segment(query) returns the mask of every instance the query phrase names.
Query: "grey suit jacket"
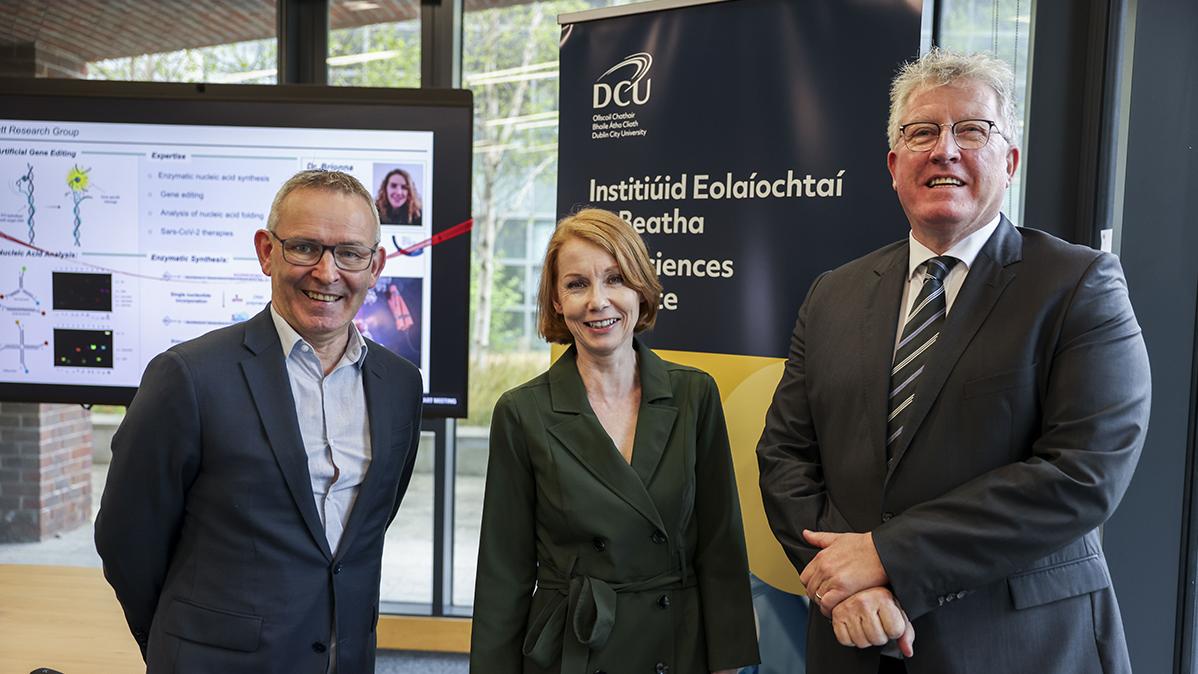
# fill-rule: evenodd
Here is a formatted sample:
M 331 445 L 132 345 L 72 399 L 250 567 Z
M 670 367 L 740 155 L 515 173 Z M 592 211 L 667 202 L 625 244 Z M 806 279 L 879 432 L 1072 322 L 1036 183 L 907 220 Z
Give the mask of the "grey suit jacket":
M 338 672 L 373 672 L 383 533 L 396 513 L 411 475 L 419 436 L 422 388 L 418 369 L 372 341 L 362 368 L 372 447 L 372 460 L 337 551 L 330 551 L 316 508 L 282 350 L 268 308 L 245 323 L 218 330 L 163 352 L 149 364 L 135 398 L 113 440 L 113 458 L 96 523 L 96 542 L 106 577 L 114 589 L 151 672 L 325 673 L 329 656 L 329 637 L 336 628 Z
M 894 592 L 916 627 L 915 656 L 907 662 L 911 674 L 1025 671 L 1086 674 L 1130 671 L 1122 625 L 1096 529 L 1112 514 L 1130 481 L 1147 429 L 1150 387 L 1147 355 L 1117 258 L 1034 230 L 1015 228 L 1004 218 L 970 270 L 917 387 L 912 413 L 889 465 L 884 444 L 889 374 L 909 249 L 904 239 L 817 278 L 800 310 L 785 371 L 770 408 L 758 450 L 764 504 L 772 528 L 795 565 L 801 569 L 818 551 L 803 543 L 802 529 L 872 533 Z M 808 625 L 809 672 L 876 673 L 880 650 L 840 647 L 828 620 L 816 612 Z

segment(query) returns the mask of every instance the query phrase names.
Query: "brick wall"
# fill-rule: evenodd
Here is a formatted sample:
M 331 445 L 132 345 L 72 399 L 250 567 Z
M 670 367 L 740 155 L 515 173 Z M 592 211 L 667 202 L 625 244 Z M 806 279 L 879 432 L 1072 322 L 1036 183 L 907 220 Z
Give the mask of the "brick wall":
M 90 412 L 77 405 L 1 402 L 0 407 L 0 542 L 30 542 L 43 540 L 61 532 L 69 531 L 90 522 L 92 447 Z

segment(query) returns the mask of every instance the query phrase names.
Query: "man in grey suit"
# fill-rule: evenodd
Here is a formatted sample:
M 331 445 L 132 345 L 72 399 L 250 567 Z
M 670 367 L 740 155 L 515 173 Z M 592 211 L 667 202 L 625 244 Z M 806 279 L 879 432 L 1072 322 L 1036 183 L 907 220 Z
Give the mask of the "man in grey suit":
M 909 237 L 819 276 L 800 309 L 784 374 L 773 400 L 758 449 L 764 505 L 771 525 L 820 610 L 808 625 L 808 671 L 842 674 L 1004 672 L 1072 673 L 1131 672 L 1122 625 L 1097 529 L 1116 508 L 1132 476 L 1147 428 L 1150 384 L 1147 355 L 1116 257 L 1011 224 L 999 208 L 1018 162 L 1009 67 L 988 55 L 963 56 L 937 50 L 902 68 L 892 87 L 888 163 L 896 192 L 911 227 Z
M 360 335 L 351 321 L 386 264 L 372 195 L 353 177 L 339 172 L 305 171 L 285 182 L 272 204 L 267 229 L 256 232 L 254 241 L 263 273 L 271 277 L 271 304 L 254 318 L 170 348 L 151 362 L 113 442 L 113 458 L 95 527 L 96 548 L 150 672 L 352 673 L 373 671 L 383 535 L 397 511 L 411 475 L 419 436 L 422 393 L 421 377 L 415 366 Z

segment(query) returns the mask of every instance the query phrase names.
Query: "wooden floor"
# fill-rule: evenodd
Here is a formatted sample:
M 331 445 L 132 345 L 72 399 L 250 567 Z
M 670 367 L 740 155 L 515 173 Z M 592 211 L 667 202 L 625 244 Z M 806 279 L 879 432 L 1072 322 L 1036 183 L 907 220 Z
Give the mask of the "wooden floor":
M 137 647 L 128 630 L 119 605 L 99 569 L 55 566 L 0 565 L 0 672 L 23 674 L 41 667 L 47 667 L 69 674 L 118 674 L 126 672 L 144 672 L 145 667 Z
M 61 566 L 0 564 L 0 674 L 25 674 L 43 666 L 68 674 L 121 674 L 127 672 L 144 672 L 145 667 L 136 644 L 130 635 L 120 608 L 100 569 Z M 471 620 L 462 619 L 397 616 L 382 616 L 378 628 L 379 648 L 466 653 L 469 647 Z

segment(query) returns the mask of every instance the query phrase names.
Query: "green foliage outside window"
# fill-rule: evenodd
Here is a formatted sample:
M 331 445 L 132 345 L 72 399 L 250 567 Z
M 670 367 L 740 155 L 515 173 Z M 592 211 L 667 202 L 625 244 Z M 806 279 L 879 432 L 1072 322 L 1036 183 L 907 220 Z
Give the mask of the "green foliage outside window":
M 1030 50 L 1031 0 L 941 0 L 940 46 L 964 53 L 985 52 L 1004 60 L 1011 65 L 1015 75 L 1016 133 L 1020 139 L 1021 167 L 1017 170 L 1001 209 L 1021 225 L 1023 169 L 1029 158 L 1023 130 L 1026 114 L 1027 78 L 1031 55 Z
M 333 85 L 376 87 L 402 87 L 415 88 L 420 86 L 421 62 L 420 24 L 418 20 L 380 24 L 330 31 L 328 49 L 328 84 Z
M 276 82 L 278 52 L 276 39 L 271 38 L 169 52 L 120 57 L 87 64 L 87 79 L 172 82 L 217 82 L 271 84 Z

